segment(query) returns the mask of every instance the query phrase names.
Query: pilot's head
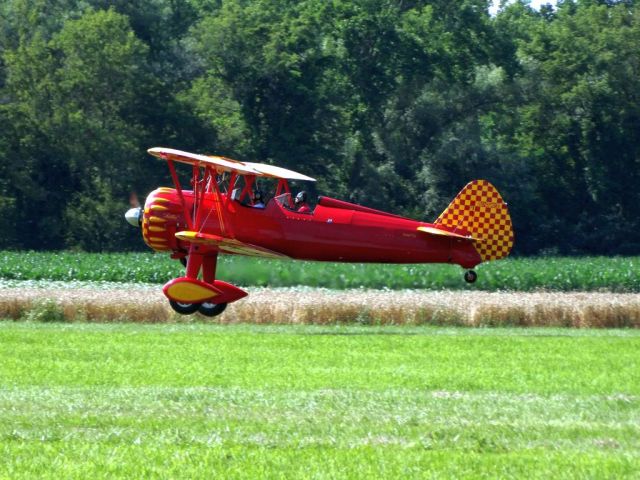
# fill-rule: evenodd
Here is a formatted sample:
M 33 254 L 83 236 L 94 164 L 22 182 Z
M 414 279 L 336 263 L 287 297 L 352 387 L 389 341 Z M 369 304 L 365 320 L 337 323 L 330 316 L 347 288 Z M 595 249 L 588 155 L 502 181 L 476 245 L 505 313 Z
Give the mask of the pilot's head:
M 307 195 L 305 191 L 301 191 L 296 195 L 295 200 L 295 204 L 297 205 L 303 203 L 305 203 L 307 200 Z

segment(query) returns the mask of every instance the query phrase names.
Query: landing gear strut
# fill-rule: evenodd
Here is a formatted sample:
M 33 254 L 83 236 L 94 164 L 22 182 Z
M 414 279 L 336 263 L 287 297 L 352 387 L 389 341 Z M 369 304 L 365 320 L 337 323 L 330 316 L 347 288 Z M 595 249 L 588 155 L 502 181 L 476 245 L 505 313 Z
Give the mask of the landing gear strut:
M 474 283 L 477 279 L 478 275 L 477 274 L 474 270 L 469 270 L 465 272 L 464 277 L 465 281 L 468 283 Z
M 174 254 L 182 262 L 186 262 L 186 269 L 185 276 L 176 278 L 164 285 L 163 292 L 170 302 L 171 308 L 179 314 L 188 315 L 198 312 L 205 317 L 214 317 L 223 313 L 228 304 L 246 296 L 247 292 L 225 282 L 215 279 L 217 255 L 217 250 L 208 245 L 201 245 L 196 242 L 192 242 L 188 256 L 182 251 Z M 183 232 L 189 238 L 187 234 L 198 234 L 195 232 Z

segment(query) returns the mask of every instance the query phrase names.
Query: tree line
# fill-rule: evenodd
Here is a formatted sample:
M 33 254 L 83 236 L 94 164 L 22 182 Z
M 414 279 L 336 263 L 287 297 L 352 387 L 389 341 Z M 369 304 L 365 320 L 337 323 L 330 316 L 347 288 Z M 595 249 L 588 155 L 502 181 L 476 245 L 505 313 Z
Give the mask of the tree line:
M 112 250 L 142 249 L 142 242 L 122 218 L 132 191 L 143 195 L 156 186 L 171 184 L 165 166 L 145 153 L 150 146 L 163 146 L 285 166 L 319 178 L 312 191 L 432 222 L 469 179 L 484 178 L 495 184 L 509 203 L 516 232 L 516 251 L 522 254 L 640 254 L 640 9 L 633 0 L 566 0 L 534 10 L 523 0 L 503 5 L 496 15 L 489 15 L 489 0 L 136 0 L 4 0 L 0 12 L 0 248 Z

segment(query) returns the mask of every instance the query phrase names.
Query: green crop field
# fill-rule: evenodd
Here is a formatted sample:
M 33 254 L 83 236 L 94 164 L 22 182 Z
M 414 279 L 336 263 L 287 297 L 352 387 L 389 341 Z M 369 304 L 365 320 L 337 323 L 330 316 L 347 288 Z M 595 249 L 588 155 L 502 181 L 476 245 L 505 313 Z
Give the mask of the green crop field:
M 444 329 L 417 327 L 350 327 L 274 326 L 33 324 L 0 321 L 0 478 L 383 478 L 636 478 L 640 467 L 640 332 L 634 330 L 488 329 Z
M 344 264 L 270 260 L 222 255 L 219 260 L 218 277 L 240 286 L 266 286 L 281 287 L 301 285 L 339 289 L 356 288 L 423 289 L 446 289 L 507 290 L 527 291 L 541 289 L 559 291 L 588 291 L 601 290 L 623 292 L 640 292 L 640 257 L 576 257 L 513 258 L 481 265 L 477 269 L 480 279 L 471 287 L 462 280 L 463 269 L 450 265 L 406 265 Z M 12 280 L 64 280 L 163 283 L 184 273 L 181 264 L 165 255 L 146 253 L 96 254 L 66 252 L 54 253 L 0 251 L 0 278 Z

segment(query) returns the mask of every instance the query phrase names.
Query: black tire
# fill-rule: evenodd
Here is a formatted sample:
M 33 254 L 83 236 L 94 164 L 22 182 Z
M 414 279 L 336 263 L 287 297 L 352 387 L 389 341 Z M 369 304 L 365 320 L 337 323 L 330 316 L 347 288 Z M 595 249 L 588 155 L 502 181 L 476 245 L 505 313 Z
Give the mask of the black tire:
M 227 303 L 216 304 L 208 302 L 203 302 L 198 309 L 199 313 L 205 316 L 210 317 L 214 317 L 221 314 L 226 309 Z
M 467 283 L 473 283 L 477 280 L 478 276 L 476 272 L 472 270 L 465 271 L 464 278 Z
M 178 313 L 183 315 L 187 315 L 195 313 L 200 307 L 200 303 L 182 303 L 171 300 L 169 302 L 172 309 Z

